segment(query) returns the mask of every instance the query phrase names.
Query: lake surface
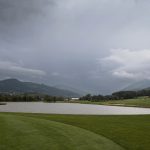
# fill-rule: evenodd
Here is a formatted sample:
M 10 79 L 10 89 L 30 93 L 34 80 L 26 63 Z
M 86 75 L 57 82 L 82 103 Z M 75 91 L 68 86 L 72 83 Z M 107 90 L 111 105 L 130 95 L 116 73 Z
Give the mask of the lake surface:
M 11 103 L 7 103 L 7 105 L 0 105 L 0 112 L 18 112 L 35 113 L 39 113 L 58 114 L 72 114 L 97 115 L 119 115 L 136 114 L 150 114 L 150 109 L 148 108 L 143 108 L 129 107 L 111 106 L 97 105 L 85 104 L 81 104 L 63 103 L 51 103 L 33 102 L 9 102 Z

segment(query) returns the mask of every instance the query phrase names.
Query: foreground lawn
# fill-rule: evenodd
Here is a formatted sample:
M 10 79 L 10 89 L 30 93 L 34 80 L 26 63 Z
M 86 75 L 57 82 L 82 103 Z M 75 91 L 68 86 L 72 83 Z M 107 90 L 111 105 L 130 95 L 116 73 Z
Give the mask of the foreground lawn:
M 92 104 L 107 105 L 121 106 L 136 107 L 150 108 L 150 98 L 148 97 L 140 97 L 135 99 L 119 100 L 114 100 L 104 101 L 98 102 L 82 101 L 75 101 L 72 103 L 77 103 L 88 104 Z
M 112 141 L 100 135 L 95 133 L 75 126 L 69 125 L 63 123 L 52 121 L 49 119 L 41 119 L 45 116 L 38 118 L 36 117 L 38 116 L 33 117 L 23 116 L 12 115 L 0 114 L 0 150 L 123 150 L 121 147 Z
M 38 114 L 34 114 L 0 113 L 0 150 L 39 150 L 50 150 L 48 149 L 57 150 L 117 150 L 121 149 L 134 150 L 150 150 L 150 115 L 132 116 L 92 116 L 70 115 L 54 115 Z

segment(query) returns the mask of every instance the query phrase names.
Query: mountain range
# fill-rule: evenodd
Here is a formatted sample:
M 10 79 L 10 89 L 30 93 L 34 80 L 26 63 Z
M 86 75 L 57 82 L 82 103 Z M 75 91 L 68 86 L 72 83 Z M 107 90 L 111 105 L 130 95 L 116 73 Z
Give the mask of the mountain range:
M 54 96 L 72 97 L 78 97 L 81 96 L 77 93 L 67 90 L 61 89 L 54 87 L 49 86 L 44 84 L 39 84 L 31 82 L 23 82 L 16 79 L 8 79 L 0 81 L 0 93 L 18 93 L 16 94 L 25 93 L 34 93 L 47 95 Z

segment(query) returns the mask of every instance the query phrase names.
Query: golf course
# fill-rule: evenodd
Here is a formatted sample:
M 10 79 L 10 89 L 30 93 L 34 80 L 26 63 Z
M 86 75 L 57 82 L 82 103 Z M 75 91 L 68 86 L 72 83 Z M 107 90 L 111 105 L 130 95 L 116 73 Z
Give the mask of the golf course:
M 150 0 L 0 0 L 0 150 L 150 150 L 150 39 Z
M 19 113 L 0 113 L 0 150 L 47 150 L 51 149 L 52 150 L 127 150 L 148 150 L 150 146 L 150 131 L 150 115 L 146 115 L 122 116 L 108 116 L 72 115 L 61 115 L 41 114 Z

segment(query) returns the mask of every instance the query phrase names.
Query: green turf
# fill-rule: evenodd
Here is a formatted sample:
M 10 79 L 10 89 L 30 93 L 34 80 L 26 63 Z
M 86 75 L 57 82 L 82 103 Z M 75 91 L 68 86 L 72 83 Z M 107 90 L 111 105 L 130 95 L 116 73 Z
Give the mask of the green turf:
M 82 150 L 86 149 L 92 150 L 97 149 L 101 150 L 102 149 L 115 150 L 123 148 L 129 150 L 150 150 L 150 115 L 128 116 L 92 116 L 70 115 L 56 115 L 36 114 L 2 113 L 0 113 L 0 150 L 8 150 L 11 146 L 11 150 L 41 149 L 44 150 L 49 148 L 53 150 L 57 149 L 60 150 Z M 118 147 L 119 144 L 121 147 Z
M 100 135 L 80 127 L 72 125 L 66 124 L 66 123 L 62 121 L 58 122 L 54 121 L 55 116 L 52 116 L 52 118 L 47 118 L 47 115 L 35 115 L 31 117 L 31 115 L 27 115 L 7 114 L 0 113 L 0 150 L 124 150 L 119 145 L 108 139 Z M 60 116 L 56 116 L 56 121 L 59 117 Z M 50 114 L 48 117 L 51 116 Z
M 97 134 L 102 135 L 118 144 L 125 149 L 130 150 L 149 150 L 150 148 L 150 115 L 130 116 L 94 116 L 66 115 L 45 115 L 37 114 L 39 115 L 29 114 L 22 114 L 22 115 L 34 117 L 48 119 L 46 120 L 51 120 L 68 124 L 85 129 L 93 132 Z

